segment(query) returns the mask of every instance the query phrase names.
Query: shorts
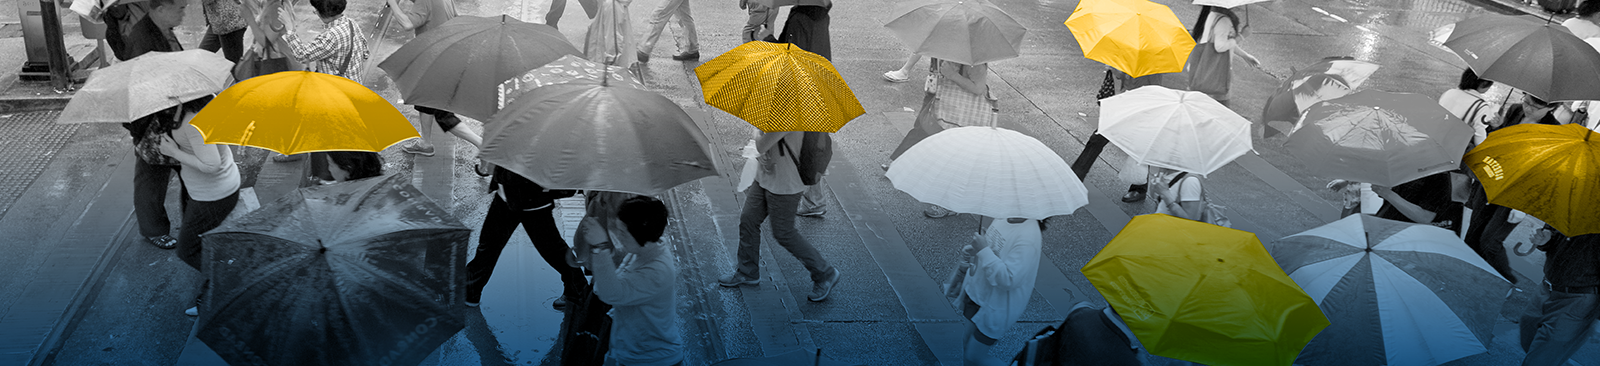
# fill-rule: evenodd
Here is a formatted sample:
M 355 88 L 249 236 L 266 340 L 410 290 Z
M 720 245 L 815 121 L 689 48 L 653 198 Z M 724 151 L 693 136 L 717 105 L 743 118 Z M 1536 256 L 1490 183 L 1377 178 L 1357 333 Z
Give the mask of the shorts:
M 414 106 L 414 109 L 421 113 L 427 114 L 433 116 L 435 121 L 442 130 L 447 132 L 451 130 L 460 123 L 460 119 L 453 113 L 446 111 L 423 106 Z

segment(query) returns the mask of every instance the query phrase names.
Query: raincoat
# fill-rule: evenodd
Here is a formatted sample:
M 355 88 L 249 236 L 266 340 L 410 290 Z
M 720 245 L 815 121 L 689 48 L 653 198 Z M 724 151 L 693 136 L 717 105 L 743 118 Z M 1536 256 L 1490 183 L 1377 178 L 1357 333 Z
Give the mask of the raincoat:
M 629 67 L 638 61 L 637 56 L 638 50 L 631 27 L 628 6 L 632 0 L 605 0 L 599 7 L 587 30 L 583 47 L 585 58 L 598 63 L 623 67 Z

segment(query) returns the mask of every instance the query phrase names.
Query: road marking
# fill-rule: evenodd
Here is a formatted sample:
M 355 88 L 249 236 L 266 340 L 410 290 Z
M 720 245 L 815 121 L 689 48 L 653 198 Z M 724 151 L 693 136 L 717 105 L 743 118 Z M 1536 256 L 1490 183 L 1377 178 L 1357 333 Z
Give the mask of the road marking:
M 1341 22 L 1349 22 L 1343 18 L 1326 11 L 1318 7 L 1313 6 L 1311 9 Z

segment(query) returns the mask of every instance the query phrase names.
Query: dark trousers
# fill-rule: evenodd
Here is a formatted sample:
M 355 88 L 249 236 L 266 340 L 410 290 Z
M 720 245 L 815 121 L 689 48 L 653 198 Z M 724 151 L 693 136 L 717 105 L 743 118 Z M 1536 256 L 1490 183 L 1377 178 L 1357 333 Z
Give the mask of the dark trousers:
M 218 35 L 208 31 L 203 37 L 199 48 L 211 52 L 215 52 L 221 49 L 225 58 L 230 61 L 234 62 L 238 62 L 242 56 L 243 48 L 243 40 L 247 28 L 242 28 L 233 32 Z
M 490 279 L 498 259 L 519 224 L 523 227 L 533 245 L 547 263 L 559 273 L 564 286 L 563 296 L 575 300 L 587 283 L 582 271 L 567 264 L 565 257 L 569 248 L 560 233 L 553 216 L 553 205 L 542 209 L 527 211 L 514 211 L 496 194 L 485 217 L 475 257 L 467 264 L 468 278 L 467 283 L 468 301 L 476 300 Z
M 135 158 L 134 195 L 133 193 L 135 215 L 138 220 L 141 235 L 145 237 L 151 237 L 170 234 L 171 224 L 164 206 L 167 192 L 172 175 L 178 172 L 179 166 L 152 165 L 146 163 L 141 159 Z
M 215 201 L 197 201 L 190 199 L 186 191 L 183 198 L 186 203 L 182 218 L 182 224 L 176 249 L 178 257 L 184 262 L 204 274 L 204 261 L 202 257 L 202 241 L 200 235 L 221 225 L 228 216 L 234 209 L 240 194 L 236 191 L 226 197 Z
M 1080 180 L 1084 179 L 1095 162 L 1103 151 L 1109 140 L 1096 131 L 1086 143 L 1083 151 L 1072 164 L 1071 168 Z M 1129 191 L 1145 192 L 1148 186 L 1141 184 L 1129 185 Z
M 1507 222 L 1512 209 L 1501 206 L 1487 203 L 1486 195 L 1480 185 L 1474 185 L 1473 195 L 1466 206 L 1474 208 L 1465 234 L 1463 238 L 1464 242 L 1498 272 L 1509 281 L 1514 284 L 1518 281 L 1509 264 L 1509 259 L 1505 252 L 1504 243 L 1514 229 L 1518 226 Z
M 1593 325 L 1600 316 L 1600 295 L 1571 293 L 1552 291 L 1543 284 L 1539 284 L 1541 298 L 1526 310 L 1520 319 L 1519 326 L 1520 345 L 1527 353 L 1521 365 L 1528 366 L 1558 366 L 1563 365 L 1586 344 L 1593 331 Z
M 795 226 L 795 212 L 802 197 L 801 193 L 785 195 L 774 194 L 761 187 L 759 180 L 748 189 L 739 224 L 739 245 L 737 255 L 737 271 L 742 277 L 754 279 L 759 278 L 759 268 L 761 233 L 760 224 L 770 218 L 774 237 L 779 244 L 797 258 L 811 274 L 812 279 L 819 282 L 826 279 L 830 274 L 832 268 L 814 247 L 800 233 Z

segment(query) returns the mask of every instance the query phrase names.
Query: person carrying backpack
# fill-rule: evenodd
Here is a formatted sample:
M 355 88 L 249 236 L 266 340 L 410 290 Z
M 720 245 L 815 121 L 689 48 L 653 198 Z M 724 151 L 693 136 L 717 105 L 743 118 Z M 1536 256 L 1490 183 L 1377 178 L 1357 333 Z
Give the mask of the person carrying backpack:
M 739 227 L 739 245 L 735 272 L 722 277 L 717 282 L 724 287 L 759 284 L 760 225 L 770 217 L 774 237 L 778 243 L 798 259 L 811 274 L 815 287 L 807 299 L 816 303 L 826 299 L 842 275 L 796 230 L 794 215 L 802 194 L 807 188 L 807 180 L 814 184 L 817 177 L 815 155 L 809 158 L 804 154 L 820 152 L 809 148 L 817 144 L 808 144 L 806 132 L 773 132 L 761 134 L 755 149 L 760 152 L 759 168 L 754 182 L 747 190 Z M 802 166 L 808 167 L 809 177 L 802 177 Z
M 1079 302 L 1069 312 L 1068 316 L 1059 326 L 1046 328 L 1040 331 L 1033 340 L 1028 341 L 1013 361 L 1020 366 L 1076 366 L 1080 365 L 1109 366 L 1143 366 L 1141 350 L 1142 344 L 1111 306 L 1096 308 L 1087 302 Z

